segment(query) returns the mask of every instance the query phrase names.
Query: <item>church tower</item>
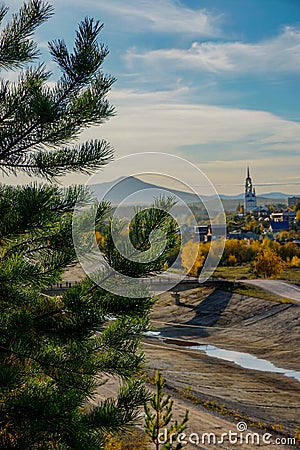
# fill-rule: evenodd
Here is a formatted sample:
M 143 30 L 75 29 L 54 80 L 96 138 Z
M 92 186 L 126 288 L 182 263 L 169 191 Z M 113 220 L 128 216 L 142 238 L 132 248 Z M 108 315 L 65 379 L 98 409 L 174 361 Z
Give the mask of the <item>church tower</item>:
M 245 186 L 244 209 L 245 213 L 252 211 L 257 205 L 255 188 L 253 188 L 252 181 L 251 177 L 250 176 L 249 165 L 247 168 L 247 175 L 245 185 Z

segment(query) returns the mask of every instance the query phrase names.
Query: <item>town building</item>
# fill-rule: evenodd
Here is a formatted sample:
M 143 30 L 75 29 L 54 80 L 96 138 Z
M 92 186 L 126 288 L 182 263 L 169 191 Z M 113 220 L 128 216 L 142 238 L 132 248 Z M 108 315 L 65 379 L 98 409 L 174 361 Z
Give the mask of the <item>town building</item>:
M 300 197 L 298 196 L 292 196 L 294 197 L 289 197 L 288 200 L 288 207 L 297 206 L 298 203 L 300 203 Z
M 209 242 L 226 238 L 227 232 L 227 228 L 226 224 L 211 224 L 207 225 L 200 225 L 194 226 L 194 240 L 197 242 Z
M 249 230 L 239 229 L 241 230 L 235 230 L 227 234 L 227 239 L 232 240 L 230 239 L 241 240 L 245 240 L 249 241 L 254 240 L 256 241 L 259 240 L 260 236 L 256 233 Z
M 200 242 L 208 242 L 208 225 L 196 225 L 198 226 L 194 226 L 194 235 L 195 241 Z
M 269 228 L 269 230 L 268 231 L 272 233 L 279 233 L 285 231 L 289 231 L 290 228 L 289 223 L 288 221 L 270 221 Z
M 269 216 L 269 208 L 264 205 L 259 205 L 261 206 L 256 206 L 252 211 L 254 217 L 257 218 L 265 218 Z
M 249 166 L 248 165 L 247 171 L 247 175 L 245 183 L 244 207 L 244 213 L 252 212 L 257 206 L 256 194 L 255 189 L 253 186 L 252 181 L 250 174 Z
M 270 215 L 270 220 L 276 222 L 287 222 L 291 225 L 293 224 L 296 218 L 296 213 L 295 211 L 283 210 L 284 211 L 276 212 L 272 212 Z

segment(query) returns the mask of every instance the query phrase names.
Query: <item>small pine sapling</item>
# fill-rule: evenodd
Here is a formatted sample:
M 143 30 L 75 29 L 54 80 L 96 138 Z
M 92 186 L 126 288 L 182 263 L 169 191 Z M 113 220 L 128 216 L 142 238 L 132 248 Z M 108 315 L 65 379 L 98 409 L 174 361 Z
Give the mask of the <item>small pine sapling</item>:
M 186 410 L 184 417 L 179 423 L 177 420 L 173 420 L 173 414 L 172 410 L 174 401 L 172 400 L 170 395 L 165 395 L 163 390 L 165 383 L 165 381 L 161 373 L 157 371 L 154 378 L 156 389 L 155 394 L 150 398 L 149 402 L 144 405 L 145 416 L 145 423 L 144 428 L 146 433 L 149 437 L 151 442 L 156 445 L 156 450 L 179 450 L 183 447 L 182 443 L 177 441 L 178 436 L 187 428 L 188 416 L 188 410 Z

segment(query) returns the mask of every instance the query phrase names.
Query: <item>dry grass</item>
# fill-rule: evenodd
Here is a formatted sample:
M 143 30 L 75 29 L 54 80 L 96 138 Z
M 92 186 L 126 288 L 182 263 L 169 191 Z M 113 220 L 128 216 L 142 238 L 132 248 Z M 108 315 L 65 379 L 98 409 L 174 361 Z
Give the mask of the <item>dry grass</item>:
M 146 434 L 142 431 L 137 429 L 135 429 L 130 432 L 125 433 L 114 436 L 110 436 L 107 438 L 107 442 L 103 450 L 149 450 L 149 446 L 148 441 Z

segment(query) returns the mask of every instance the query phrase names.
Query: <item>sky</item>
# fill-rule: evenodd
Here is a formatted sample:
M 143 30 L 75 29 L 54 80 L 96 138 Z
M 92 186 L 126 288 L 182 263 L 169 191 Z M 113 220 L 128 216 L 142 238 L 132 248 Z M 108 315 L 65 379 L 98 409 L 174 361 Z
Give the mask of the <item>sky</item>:
M 258 194 L 277 191 L 300 195 L 299 165 L 300 161 L 300 0 L 294 0 L 68 0 L 53 0 L 55 14 L 47 23 L 41 26 L 36 34 L 43 57 L 52 73 L 53 82 L 60 76 L 48 55 L 47 41 L 63 37 L 71 50 L 77 24 L 87 15 L 105 23 L 99 39 L 110 48 L 110 52 L 103 65 L 103 71 L 114 75 L 117 79 L 108 97 L 116 109 L 116 116 L 105 124 L 85 130 L 80 139 L 99 138 L 108 140 L 115 149 L 115 158 L 141 152 L 163 152 L 186 159 L 199 168 L 211 180 L 220 194 L 242 193 L 248 164 Z M 103 182 L 123 175 L 119 165 L 115 173 L 107 168 L 103 170 Z M 67 176 L 62 183 L 86 182 L 86 176 Z M 164 168 L 180 181 L 182 175 L 177 164 L 175 168 Z M 12 12 L 19 8 L 21 1 L 9 0 L 7 3 Z M 131 167 L 124 167 L 124 173 L 135 173 L 131 158 Z M 10 176 L 9 181 L 15 183 L 26 179 L 20 175 L 17 181 Z M 197 186 L 197 176 L 190 180 L 191 187 Z

